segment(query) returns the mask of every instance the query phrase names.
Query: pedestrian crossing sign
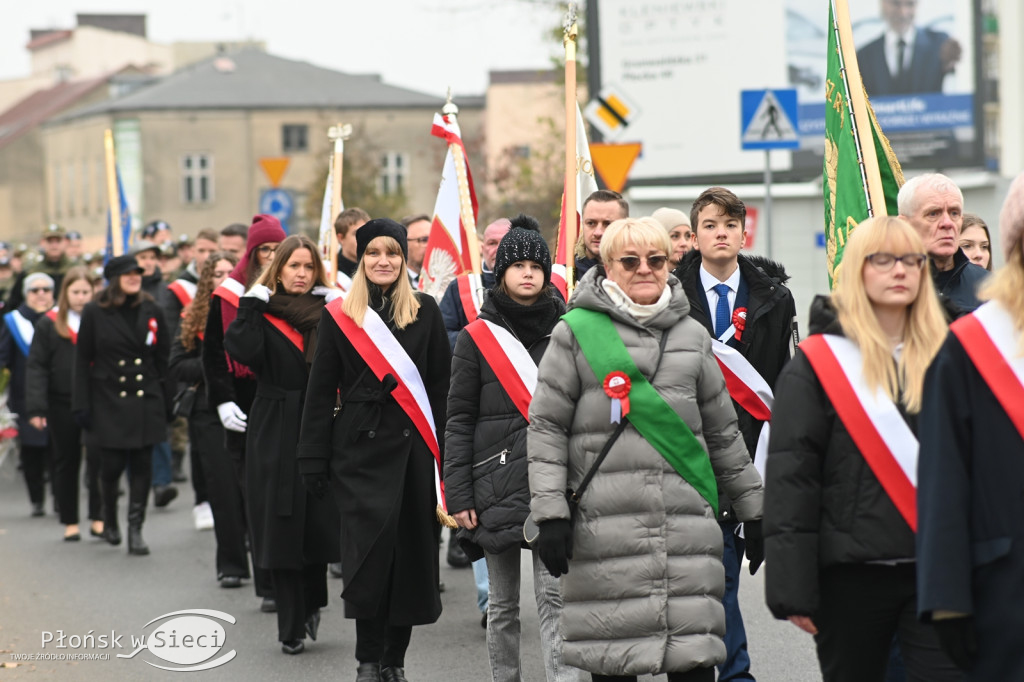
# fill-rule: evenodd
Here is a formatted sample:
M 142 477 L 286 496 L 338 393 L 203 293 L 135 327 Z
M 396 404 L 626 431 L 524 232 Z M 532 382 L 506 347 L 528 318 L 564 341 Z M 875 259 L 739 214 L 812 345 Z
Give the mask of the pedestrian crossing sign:
M 741 145 L 744 150 L 794 149 L 799 147 L 797 91 L 793 89 L 769 90 L 741 90 Z
M 605 140 L 612 141 L 620 139 L 628 127 L 636 118 L 640 112 L 639 108 L 618 87 L 610 86 L 604 88 L 585 108 L 583 113 L 587 120 L 601 133 Z

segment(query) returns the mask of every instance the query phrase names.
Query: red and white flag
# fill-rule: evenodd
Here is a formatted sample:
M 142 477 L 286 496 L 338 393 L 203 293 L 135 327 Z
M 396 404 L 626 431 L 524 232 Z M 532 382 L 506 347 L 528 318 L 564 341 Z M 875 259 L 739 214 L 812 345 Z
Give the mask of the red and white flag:
M 583 118 L 577 103 L 576 112 L 576 144 L 577 148 L 576 191 L 576 239 L 580 236 L 582 221 L 582 202 L 591 194 L 599 189 L 596 180 Z M 565 204 L 565 195 L 563 190 L 556 254 L 552 267 L 552 281 L 565 298 L 566 294 L 566 266 L 574 256 L 575 243 L 567 244 L 568 234 L 565 228 L 566 224 L 567 208 Z
M 448 144 L 439 190 L 433 214 L 431 230 L 419 279 L 420 289 L 440 299 L 449 283 L 459 275 L 473 271 L 473 256 L 470 245 L 476 241 L 469 236 L 471 232 L 475 234 L 478 205 L 465 149 L 458 124 L 453 115 L 435 114 L 431 134 L 445 140 Z

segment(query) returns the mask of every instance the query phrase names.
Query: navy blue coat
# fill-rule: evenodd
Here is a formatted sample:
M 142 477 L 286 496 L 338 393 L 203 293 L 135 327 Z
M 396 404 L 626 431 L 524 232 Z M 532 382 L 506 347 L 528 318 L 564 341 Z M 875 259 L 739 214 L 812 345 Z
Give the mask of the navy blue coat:
M 957 336 L 950 334 L 927 374 L 919 434 L 922 455 L 918 473 L 918 609 L 925 621 L 938 609 L 974 615 L 980 656 L 967 678 L 973 680 L 1024 680 L 1024 441 L 966 353 Z
M 10 326 L 14 322 L 10 318 L 15 311 L 4 314 L 4 318 L 0 323 L 0 367 L 9 368 L 11 373 L 9 389 L 9 409 L 18 416 L 19 441 L 23 446 L 44 447 L 48 444 L 48 431 L 36 429 L 30 425 L 26 402 L 27 372 L 27 364 L 31 339 L 27 339 L 29 345 L 24 346 L 16 340 Z M 23 302 L 16 311 L 29 322 L 34 333 L 35 323 L 45 314 L 34 311 Z

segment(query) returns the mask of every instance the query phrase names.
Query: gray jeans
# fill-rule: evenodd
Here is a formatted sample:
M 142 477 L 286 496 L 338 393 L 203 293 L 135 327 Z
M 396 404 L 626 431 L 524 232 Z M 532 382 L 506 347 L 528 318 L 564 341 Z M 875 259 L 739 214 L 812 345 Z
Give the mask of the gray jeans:
M 520 682 L 522 678 L 520 658 L 520 594 L 522 550 L 517 547 L 498 554 L 485 553 L 490 583 L 488 609 L 487 643 L 493 682 Z M 532 555 L 535 594 L 540 624 L 541 647 L 544 660 L 547 682 L 579 682 L 579 670 L 562 664 L 559 621 L 562 604 L 558 580 L 549 574 L 538 557 L 537 552 L 533 550 Z

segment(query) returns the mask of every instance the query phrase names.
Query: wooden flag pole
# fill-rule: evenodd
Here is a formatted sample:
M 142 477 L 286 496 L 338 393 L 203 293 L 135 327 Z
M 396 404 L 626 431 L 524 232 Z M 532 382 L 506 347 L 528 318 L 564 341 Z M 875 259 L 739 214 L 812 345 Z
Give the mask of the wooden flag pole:
M 459 194 L 460 216 L 470 254 L 473 273 L 480 274 L 482 269 L 480 249 L 476 231 L 475 216 L 473 212 L 472 199 L 470 194 L 466 160 L 463 145 L 455 143 L 449 143 L 449 148 L 452 153 L 456 172 Z M 451 119 L 453 123 L 457 123 L 458 106 L 453 103 L 451 90 L 449 86 L 446 102 L 442 109 L 442 113 Z
M 120 204 L 117 182 L 116 161 L 112 129 L 105 129 L 104 134 L 105 164 L 110 222 L 111 246 L 112 252 L 110 256 L 122 256 L 123 244 Z
M 328 274 L 328 280 L 332 285 L 336 282 L 338 266 L 338 249 L 337 234 L 333 227 L 343 209 L 342 196 L 342 184 L 344 145 L 344 141 L 350 137 L 352 130 L 352 125 L 339 123 L 329 128 L 328 135 L 334 146 L 332 158 L 332 178 L 330 220 L 331 226 L 329 241 L 330 266 Z
M 565 243 L 568 250 L 566 261 L 566 286 L 567 300 L 573 293 L 575 281 L 574 262 L 577 237 L 577 221 L 576 216 L 577 196 L 577 162 L 576 125 L 576 44 L 578 32 L 576 6 L 575 2 L 570 2 L 564 28 L 563 41 L 565 49 L 565 115 L 566 127 L 564 192 L 565 196 L 565 218 L 564 222 L 566 233 Z

